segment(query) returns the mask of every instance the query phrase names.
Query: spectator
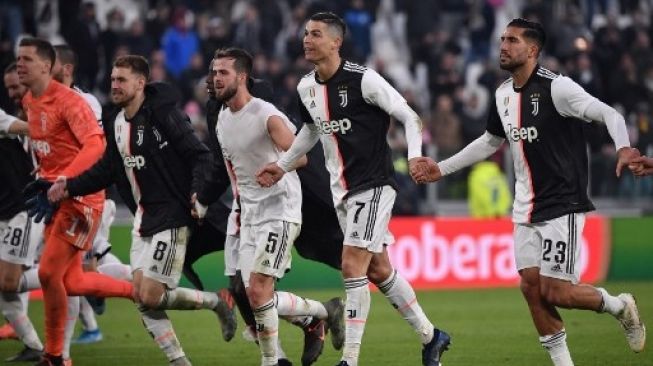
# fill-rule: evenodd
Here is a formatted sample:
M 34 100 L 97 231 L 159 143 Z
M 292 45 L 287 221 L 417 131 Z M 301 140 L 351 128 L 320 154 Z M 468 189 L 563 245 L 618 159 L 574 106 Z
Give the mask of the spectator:
M 199 38 L 192 29 L 192 13 L 190 13 L 183 7 L 179 7 L 174 10 L 172 18 L 172 25 L 168 27 L 161 40 L 161 45 L 165 53 L 166 67 L 166 71 L 175 79 L 179 79 L 180 75 L 189 65 L 194 54 L 200 51 L 199 46 Z

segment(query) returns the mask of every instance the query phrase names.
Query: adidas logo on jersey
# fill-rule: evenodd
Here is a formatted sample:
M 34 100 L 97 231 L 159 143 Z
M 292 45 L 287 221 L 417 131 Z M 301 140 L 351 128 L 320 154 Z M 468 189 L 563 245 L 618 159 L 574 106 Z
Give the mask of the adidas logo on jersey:
M 135 168 L 139 170 L 145 166 L 145 159 L 143 156 L 137 155 L 135 156 L 126 156 L 123 158 L 124 166 L 127 168 Z
M 521 140 L 527 141 L 530 143 L 538 139 L 538 132 L 537 128 L 533 126 L 517 128 L 512 126 L 511 124 L 508 124 L 508 132 L 507 136 L 514 142 L 518 142 Z
M 359 235 L 357 231 L 354 231 L 350 236 L 351 239 L 359 239 Z
M 155 265 L 153 265 L 153 266 L 149 268 L 150 273 L 151 272 L 158 273 L 158 267 Z
M 270 267 L 270 261 L 267 259 L 263 261 L 261 265 L 265 267 Z
M 561 266 L 558 264 L 555 265 L 551 267 L 551 271 L 560 273 L 561 272 L 562 272 Z
M 345 119 L 337 120 L 325 121 L 317 120 L 316 125 L 318 129 L 321 134 L 330 134 L 339 132 L 340 134 L 345 135 L 351 128 L 351 121 L 347 118 L 343 118 Z

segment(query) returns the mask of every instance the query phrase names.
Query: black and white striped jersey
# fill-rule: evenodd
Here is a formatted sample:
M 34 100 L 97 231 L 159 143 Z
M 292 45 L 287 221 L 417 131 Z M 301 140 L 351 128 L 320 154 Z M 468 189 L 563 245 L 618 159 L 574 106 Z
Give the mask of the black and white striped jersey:
M 595 99 L 570 78 L 556 74 L 539 65 L 522 88 L 515 88 L 512 77 L 497 88 L 495 96 L 495 108 L 491 108 L 486 130 L 494 135 L 508 140 L 514 162 L 515 176 L 515 197 L 513 211 L 513 222 L 518 223 L 541 222 L 562 216 L 566 214 L 590 211 L 594 208 L 587 195 L 588 173 L 588 162 L 585 137 L 583 131 L 583 117 L 587 108 Z
M 337 71 L 329 80 L 323 82 L 318 79 L 315 71 L 304 76 L 297 87 L 300 103 L 301 116 L 304 123 L 314 123 L 319 132 L 324 152 L 326 166 L 331 178 L 331 187 L 335 202 L 358 192 L 385 185 L 396 187 L 393 177 L 393 167 L 390 148 L 387 142 L 387 136 L 390 120 L 390 115 L 397 105 L 406 103 L 403 97 L 382 77 L 375 71 L 348 61 L 343 61 Z

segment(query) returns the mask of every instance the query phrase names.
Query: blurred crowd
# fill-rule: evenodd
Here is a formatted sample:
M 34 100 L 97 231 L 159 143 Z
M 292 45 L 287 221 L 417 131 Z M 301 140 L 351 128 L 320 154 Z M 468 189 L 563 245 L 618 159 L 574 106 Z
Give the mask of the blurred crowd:
M 200 136 L 206 135 L 204 108 L 207 96 L 204 81 L 215 49 L 228 46 L 244 47 L 255 56 L 254 77 L 269 79 L 275 88 L 275 103 L 292 117 L 298 114 L 295 92 L 298 79 L 312 68 L 303 58 L 302 41 L 304 21 L 315 11 L 332 11 L 342 16 L 349 28 L 342 52 L 348 59 L 373 67 L 391 82 L 423 118 L 426 151 L 439 160 L 452 155 L 484 131 L 487 110 L 492 102 L 494 88 L 507 77 L 498 67 L 498 39 L 509 19 L 522 16 L 543 23 L 548 37 L 541 63 L 550 69 L 569 75 L 592 94 L 617 108 L 626 117 L 632 143 L 644 154 L 653 155 L 653 52 L 651 48 L 653 0 L 218 0 L 0 0 L 0 67 L 13 60 L 16 41 L 24 34 L 31 34 L 71 46 L 79 55 L 76 83 L 106 102 L 112 61 L 118 54 L 141 54 L 150 60 L 152 81 L 165 80 L 177 85 L 183 96 L 181 106 L 190 117 Z M 605 126 L 587 124 L 591 163 L 591 196 L 619 197 L 629 199 L 653 196 L 653 179 L 634 179 L 629 175 L 617 181 L 614 175 L 615 152 Z M 397 206 L 400 213 L 415 213 L 422 192 L 406 178 L 405 143 L 400 124 L 394 124 L 388 139 L 396 152 L 395 166 L 403 189 Z M 438 185 L 439 198 L 464 199 L 467 194 L 467 170 Z M 501 166 L 508 164 L 501 153 L 493 159 Z M 5 95 L 1 95 L 0 107 L 11 109 Z

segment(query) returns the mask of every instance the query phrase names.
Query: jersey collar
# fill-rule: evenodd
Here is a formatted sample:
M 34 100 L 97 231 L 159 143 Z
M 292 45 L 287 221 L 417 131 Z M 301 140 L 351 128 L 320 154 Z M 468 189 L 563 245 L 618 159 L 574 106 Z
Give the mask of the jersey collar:
M 330 80 L 334 80 L 338 74 L 339 75 L 342 71 L 343 67 L 345 63 L 345 59 L 341 57 L 341 62 L 336 72 L 328 79 L 324 81 L 322 81 L 318 78 L 318 74 L 316 70 L 314 74 L 314 76 L 316 83 L 321 84 L 328 84 Z
M 534 78 L 540 68 L 540 66 L 538 62 L 527 80 L 525 84 L 520 87 L 516 87 L 514 84 L 514 78 L 513 81 L 513 88 L 514 92 L 518 93 L 525 89 L 531 82 Z

